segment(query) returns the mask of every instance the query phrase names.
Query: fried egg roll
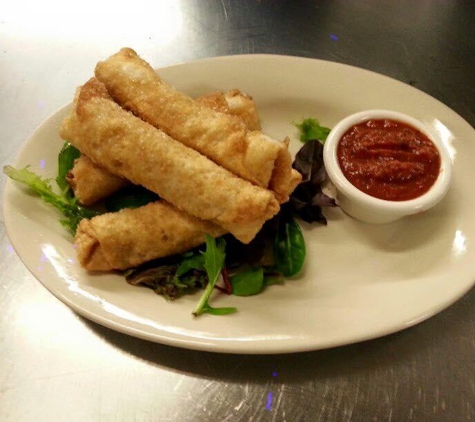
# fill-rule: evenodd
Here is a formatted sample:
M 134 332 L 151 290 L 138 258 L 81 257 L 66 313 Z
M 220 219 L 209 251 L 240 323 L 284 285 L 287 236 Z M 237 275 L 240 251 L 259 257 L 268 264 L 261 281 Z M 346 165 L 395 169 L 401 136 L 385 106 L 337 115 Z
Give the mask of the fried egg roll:
M 234 89 L 227 92 L 218 92 L 205 95 L 196 98 L 196 101 L 216 111 L 240 117 L 249 131 L 260 131 L 261 127 L 257 107 L 252 97 L 243 93 L 239 89 Z
M 81 204 L 86 205 L 90 205 L 109 196 L 120 189 L 131 183 L 108 172 L 94 163 L 86 156 L 83 155 L 76 160 L 72 169 L 68 175 L 67 180 L 76 197 Z M 243 119 L 247 127 L 252 130 L 256 130 L 260 128 L 259 119 L 256 106 L 252 98 L 236 89 L 225 93 L 221 92 L 213 93 L 201 96 L 196 99 L 200 103 L 216 111 L 229 114 L 234 114 Z
M 184 252 L 205 242 L 205 233 L 217 238 L 225 233 L 225 229 L 208 221 L 201 220 L 177 209 L 162 200 L 134 209 L 124 209 L 118 212 L 103 214 L 89 220 L 83 219 L 79 225 L 75 237 L 78 260 L 86 270 L 95 271 L 124 270 L 151 260 Z
M 218 112 L 226 114 L 230 114 L 230 109 L 226 100 L 225 96 L 223 92 L 216 92 L 207 94 L 197 97 L 195 100 L 199 103 Z
M 269 190 L 251 184 L 216 164 L 196 151 L 185 146 L 122 108 L 111 99 L 104 85 L 94 78 L 79 89 L 71 113 L 64 119 L 60 132 L 61 137 L 67 140 L 98 165 L 115 175 L 127 179 L 152 191 L 179 209 L 201 219 L 210 221 L 223 227 L 243 243 L 247 243 L 251 241 L 265 222 L 278 212 L 279 205 L 274 196 Z
M 87 156 L 81 155 L 75 162 L 73 167 L 67 176 L 68 183 L 72 189 L 75 196 L 82 205 L 90 205 L 109 196 L 120 189 L 130 184 L 127 180 L 112 174 L 106 170 L 92 162 Z
M 290 154 L 286 144 L 275 140 L 257 131 L 248 131 L 242 119 L 214 111 L 181 92 L 175 90 L 160 78 L 148 63 L 143 60 L 131 49 L 125 48 L 108 59 L 97 64 L 95 71 L 96 77 L 105 84 L 108 91 L 116 102 L 150 124 L 162 130 L 176 140 L 208 157 L 216 163 L 255 185 L 272 189 L 280 202 L 286 202 L 292 189 L 292 178 L 296 176 L 292 174 Z

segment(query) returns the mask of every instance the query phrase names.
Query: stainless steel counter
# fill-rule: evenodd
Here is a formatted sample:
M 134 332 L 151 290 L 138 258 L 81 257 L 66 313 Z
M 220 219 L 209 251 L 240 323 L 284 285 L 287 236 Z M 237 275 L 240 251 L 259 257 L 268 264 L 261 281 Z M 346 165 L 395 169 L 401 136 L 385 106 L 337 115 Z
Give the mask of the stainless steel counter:
M 377 340 L 323 351 L 273 356 L 222 355 L 178 349 L 144 341 L 112 331 L 82 318 L 56 299 L 29 273 L 11 247 L 2 221 L 0 225 L 0 420 L 5 421 L 314 421 L 459 421 L 475 419 L 475 295 L 473 291 L 445 311 L 412 328 Z M 36 3 L 19 0 L 0 7 L 0 120 L 2 165 L 12 163 L 26 138 L 53 112 L 70 101 L 74 88 L 89 78 L 95 63 L 124 46 L 133 47 L 157 67 L 212 56 L 249 53 L 271 53 L 310 57 L 350 64 L 378 72 L 412 85 L 437 98 L 475 126 L 475 3 L 458 1 L 332 1 L 173 1 L 97 2 L 86 0 L 73 6 L 51 0 Z M 5 176 L 0 184 L 2 197 L 5 184 Z

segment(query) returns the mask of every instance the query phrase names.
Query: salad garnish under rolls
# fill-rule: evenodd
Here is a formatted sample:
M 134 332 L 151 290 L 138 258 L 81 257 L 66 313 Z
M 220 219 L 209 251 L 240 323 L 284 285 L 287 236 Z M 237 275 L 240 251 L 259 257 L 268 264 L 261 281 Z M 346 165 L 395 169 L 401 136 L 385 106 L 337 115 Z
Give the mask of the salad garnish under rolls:
M 62 138 L 68 141 L 97 164 L 116 175 L 127 179 L 156 193 L 179 209 L 204 220 L 209 220 L 221 226 L 245 244 L 250 242 L 265 222 L 278 212 L 280 206 L 271 191 L 253 185 L 238 177 L 192 149 L 185 146 L 122 108 L 111 99 L 104 85 L 95 79 L 91 80 L 78 90 L 73 109 L 63 122 L 60 133 Z
M 106 87 L 108 91 L 117 103 L 185 145 L 198 151 L 226 169 L 258 186 L 271 189 L 281 203 L 286 201 L 300 180 L 298 173 L 292 171 L 290 154 L 286 142 L 279 142 L 257 131 L 249 131 L 241 118 L 217 112 L 199 103 L 183 93 L 175 90 L 159 77 L 150 65 L 139 57 L 132 49 L 125 48 L 96 66 L 95 75 Z

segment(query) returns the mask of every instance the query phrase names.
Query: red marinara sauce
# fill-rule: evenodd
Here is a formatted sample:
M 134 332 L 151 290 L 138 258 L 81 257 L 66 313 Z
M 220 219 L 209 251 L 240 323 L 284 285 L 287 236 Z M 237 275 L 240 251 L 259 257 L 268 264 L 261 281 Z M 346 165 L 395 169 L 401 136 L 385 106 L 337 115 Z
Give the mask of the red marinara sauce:
M 337 155 L 340 167 L 345 177 L 358 189 L 374 197 L 391 201 L 403 201 L 417 198 L 427 192 L 434 183 L 440 173 L 441 161 L 439 153 L 433 142 L 423 133 L 413 127 L 401 122 L 387 119 L 373 119 L 353 126 L 345 133 L 338 144 Z

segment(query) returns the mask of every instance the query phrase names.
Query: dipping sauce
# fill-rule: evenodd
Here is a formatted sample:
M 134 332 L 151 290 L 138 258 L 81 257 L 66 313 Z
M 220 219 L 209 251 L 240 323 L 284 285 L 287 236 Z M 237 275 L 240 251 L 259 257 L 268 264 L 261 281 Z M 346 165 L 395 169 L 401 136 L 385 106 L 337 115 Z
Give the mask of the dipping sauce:
M 403 201 L 417 198 L 427 192 L 438 178 L 441 166 L 441 161 L 439 153 L 433 142 L 422 132 L 404 123 L 387 119 L 373 119 L 353 126 L 343 135 L 338 145 L 337 154 L 339 165 L 344 175 L 350 183 L 365 193 L 374 197 L 391 201 Z

